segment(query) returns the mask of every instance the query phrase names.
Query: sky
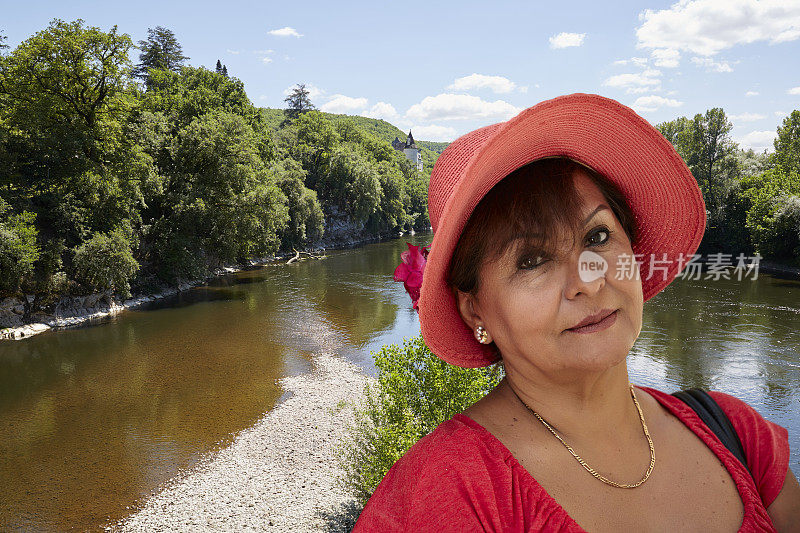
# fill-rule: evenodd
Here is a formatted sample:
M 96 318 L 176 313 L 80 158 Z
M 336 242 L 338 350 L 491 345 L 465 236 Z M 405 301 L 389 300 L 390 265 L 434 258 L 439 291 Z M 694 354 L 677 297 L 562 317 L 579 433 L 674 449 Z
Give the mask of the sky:
M 628 105 L 653 125 L 682 116 L 690 117 L 721 106 L 733 124 L 732 138 L 744 148 L 773 151 L 774 134 L 788 113 L 800 107 L 800 0 L 716 0 L 576 2 L 508 1 L 363 2 L 271 1 L 252 2 L 154 1 L 120 2 L 0 0 L 0 29 L 12 48 L 58 18 L 70 21 L 79 18 L 106 31 L 115 25 L 135 42 L 147 38 L 147 29 L 161 25 L 174 31 L 191 65 L 213 69 L 219 58 L 231 75 L 241 79 L 252 102 L 259 107 L 284 108 L 284 99 L 297 84 L 304 83 L 315 106 L 323 111 L 381 118 L 414 135 L 416 140 L 450 141 L 476 128 L 510 119 L 524 109 L 558 95 L 580 92 L 600 94 Z M 138 61 L 138 50 L 133 50 L 132 61 Z

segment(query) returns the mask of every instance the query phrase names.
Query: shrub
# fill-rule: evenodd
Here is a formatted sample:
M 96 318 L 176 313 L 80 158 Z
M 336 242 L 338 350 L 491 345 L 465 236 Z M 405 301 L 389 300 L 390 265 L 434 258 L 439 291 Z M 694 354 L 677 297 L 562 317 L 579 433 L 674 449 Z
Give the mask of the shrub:
M 90 239 L 76 248 L 74 254 L 74 265 L 76 272 L 76 278 L 88 288 L 101 291 L 112 290 L 126 298 L 130 296 L 130 288 L 129 281 L 139 269 L 139 265 L 132 255 L 129 238 L 121 228 L 117 228 L 109 233 L 97 233 Z
M 783 195 L 775 199 L 775 214 L 765 222 L 765 229 L 761 243 L 764 255 L 792 263 L 800 264 L 800 197 Z
M 344 439 L 340 457 L 344 474 L 341 482 L 363 507 L 391 466 L 418 440 L 435 429 L 438 425 L 477 401 L 498 384 L 504 374 L 502 364 L 476 369 L 467 369 L 448 364 L 438 358 L 428 349 L 421 336 L 403 340 L 403 345 L 387 345 L 374 355 L 375 364 L 379 371 L 377 389 L 366 386 L 364 405 L 356 410 L 355 423 L 349 429 L 349 438 Z
M 9 215 L 10 206 L 0 197 L 0 295 L 6 293 L 16 293 L 25 278 L 32 275 L 35 262 L 39 259 L 40 251 L 37 242 L 37 236 L 38 232 L 35 226 L 35 214 L 25 211 L 17 215 Z

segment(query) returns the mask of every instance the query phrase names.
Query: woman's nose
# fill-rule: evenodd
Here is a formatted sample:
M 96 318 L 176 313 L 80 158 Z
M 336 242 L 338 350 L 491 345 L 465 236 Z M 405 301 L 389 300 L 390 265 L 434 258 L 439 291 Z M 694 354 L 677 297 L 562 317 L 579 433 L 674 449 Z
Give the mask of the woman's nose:
M 606 276 L 608 273 L 609 266 L 603 257 L 598 254 L 589 251 L 585 251 L 579 254 L 571 254 L 570 259 L 563 264 L 566 270 L 565 277 L 565 297 L 569 299 L 576 298 L 579 294 L 594 295 L 605 285 Z

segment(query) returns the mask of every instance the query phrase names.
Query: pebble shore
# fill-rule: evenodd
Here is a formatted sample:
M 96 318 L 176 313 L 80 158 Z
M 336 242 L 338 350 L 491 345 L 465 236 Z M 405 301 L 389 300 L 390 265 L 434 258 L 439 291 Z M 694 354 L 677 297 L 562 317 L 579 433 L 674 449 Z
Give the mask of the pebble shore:
M 345 436 L 347 425 L 353 421 L 354 407 L 360 404 L 366 383 L 376 381 L 354 364 L 331 354 L 313 355 L 313 370 L 307 374 L 283 378 L 279 382 L 292 395 L 262 417 L 255 425 L 240 432 L 229 447 L 209 455 L 195 468 L 170 480 L 136 512 L 118 523 L 106 527 L 107 531 L 128 532 L 183 531 L 257 531 L 328 532 L 349 531 L 359 511 L 352 497 L 337 486 L 336 479 L 340 473 L 336 458 L 336 446 Z

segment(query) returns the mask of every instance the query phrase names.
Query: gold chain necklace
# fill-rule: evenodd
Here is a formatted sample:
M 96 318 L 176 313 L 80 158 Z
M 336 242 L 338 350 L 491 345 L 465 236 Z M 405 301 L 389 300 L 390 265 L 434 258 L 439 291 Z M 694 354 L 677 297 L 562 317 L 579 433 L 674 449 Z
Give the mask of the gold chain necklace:
M 636 398 L 633 385 L 629 383 L 632 398 L 638 412 L 642 425 L 644 433 L 648 441 L 650 452 L 650 464 L 648 469 L 643 478 L 636 483 L 632 484 L 617 483 L 604 477 L 586 463 L 581 457 L 576 454 L 571 446 L 567 444 L 555 430 L 535 411 L 528 406 L 516 393 L 513 388 L 509 386 L 514 393 L 523 405 L 536 416 L 536 417 L 567 449 L 575 458 L 588 472 L 601 481 L 606 484 L 620 488 L 634 488 L 639 486 L 647 480 L 653 470 L 655 463 L 655 455 L 654 446 L 644 419 L 642 411 Z

